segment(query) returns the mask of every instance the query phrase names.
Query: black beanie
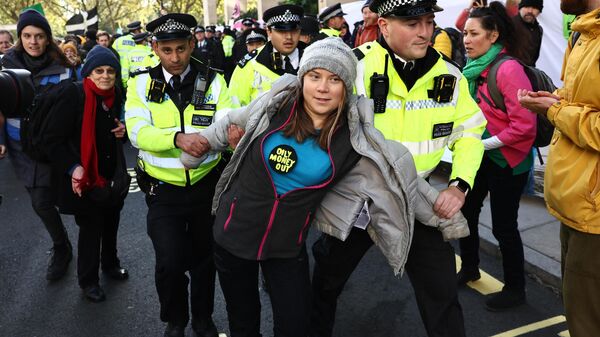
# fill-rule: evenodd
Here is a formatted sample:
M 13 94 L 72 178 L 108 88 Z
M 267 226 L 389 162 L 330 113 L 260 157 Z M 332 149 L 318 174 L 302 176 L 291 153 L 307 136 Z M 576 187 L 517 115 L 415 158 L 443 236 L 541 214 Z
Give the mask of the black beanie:
M 49 24 L 46 18 L 42 14 L 37 11 L 32 9 L 28 9 L 19 15 L 19 19 L 17 25 L 17 36 L 20 38 L 21 31 L 27 26 L 34 26 L 39 28 L 45 31 L 49 38 L 53 35 Z
M 119 73 L 121 69 L 119 61 L 112 51 L 105 47 L 99 45 L 95 45 L 87 55 L 86 59 L 81 70 L 81 75 L 86 78 L 92 71 L 94 69 L 101 66 L 109 66 L 115 69 Z
M 543 9 L 543 0 L 521 0 L 518 7 L 520 9 L 523 7 L 532 7 L 536 8 L 540 10 L 540 13 Z

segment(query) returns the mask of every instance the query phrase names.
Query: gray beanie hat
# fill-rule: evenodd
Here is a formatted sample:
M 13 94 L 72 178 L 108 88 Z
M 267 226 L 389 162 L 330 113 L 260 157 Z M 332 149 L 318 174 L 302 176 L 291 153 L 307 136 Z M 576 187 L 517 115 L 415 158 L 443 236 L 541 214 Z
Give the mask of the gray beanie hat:
M 356 70 L 358 61 L 351 48 L 345 44 L 341 38 L 337 37 L 329 37 L 315 42 L 305 49 L 300 61 L 298 73 L 298 78 L 301 80 L 307 72 L 313 69 L 318 68 L 324 69 L 339 76 L 345 84 L 347 94 L 353 93 L 353 88 L 356 77 Z

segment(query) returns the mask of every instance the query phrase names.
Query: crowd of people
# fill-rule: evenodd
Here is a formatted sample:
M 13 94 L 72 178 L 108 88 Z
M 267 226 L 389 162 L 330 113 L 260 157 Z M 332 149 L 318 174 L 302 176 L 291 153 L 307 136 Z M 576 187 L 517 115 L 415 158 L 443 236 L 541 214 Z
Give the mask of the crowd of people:
M 77 244 L 77 277 L 85 299 L 94 303 L 106 300 L 98 272 L 120 281 L 130 277 L 117 256 L 117 232 L 130 181 L 122 146 L 127 140 L 139 151 L 134 168 L 147 205 L 147 229 L 155 254 L 155 281 L 165 336 L 182 337 L 190 320 L 194 336 L 218 337 L 213 315 L 216 273 L 225 298 L 230 334 L 234 337 L 261 337 L 259 283 L 264 282 L 272 303 L 274 336 L 321 337 L 333 336 L 338 296 L 366 252 L 375 244 L 385 256 L 394 274 L 408 273 L 427 336 L 467 336 L 457 288 L 480 279 L 478 222 L 485 197 L 490 197 L 493 234 L 500 244 L 505 287 L 484 301 L 490 311 L 506 311 L 527 301 L 523 246 L 518 228 L 518 205 L 533 167 L 538 114 L 546 116 L 555 128 L 545 175 L 545 199 L 550 213 L 560 220 L 564 304 L 571 337 L 600 335 L 600 311 L 595 301 L 600 270 L 596 257 L 600 221 L 597 209 L 600 187 L 599 100 L 588 83 L 599 76 L 597 31 L 599 0 L 561 0 L 562 11 L 576 16 L 563 67 L 564 87 L 554 92 L 535 91 L 525 70 L 538 60 L 543 32 L 537 18 L 543 10 L 543 0 L 472 1 L 455 21 L 462 36 L 458 46 L 449 31 L 435 25 L 435 14 L 444 11 L 435 0 L 367 0 L 361 8 L 363 19 L 350 30 L 340 3 L 324 8 L 317 17 L 292 4 L 274 6 L 263 13 L 264 25 L 252 18 L 243 19 L 239 33 L 229 27 L 202 26 L 188 13 L 168 13 L 145 24 L 131 21 L 122 37 L 103 31 L 88 31 L 85 38 L 67 36 L 58 43 L 45 16 L 31 9 L 19 15 L 16 43 L 10 31 L 0 31 L 0 55 L 3 69 L 29 70 L 36 95 L 26 117 L 7 110 L 0 113 L 0 159 L 8 155 L 17 176 L 29 193 L 33 208 L 54 242 L 45 278 L 54 282 L 64 276 L 73 257 L 72 246 L 59 214 L 72 214 L 79 229 Z M 438 192 L 428 182 L 447 148 L 453 153 L 448 187 Z M 458 240 L 462 264 L 458 274 L 451 240 Z M 310 249 L 306 241 L 311 226 L 322 232 Z M 45 120 L 33 129 L 32 114 Z M 496 90 L 504 102 L 500 106 L 494 98 Z M 314 265 L 309 265 L 308 250 L 312 250 Z

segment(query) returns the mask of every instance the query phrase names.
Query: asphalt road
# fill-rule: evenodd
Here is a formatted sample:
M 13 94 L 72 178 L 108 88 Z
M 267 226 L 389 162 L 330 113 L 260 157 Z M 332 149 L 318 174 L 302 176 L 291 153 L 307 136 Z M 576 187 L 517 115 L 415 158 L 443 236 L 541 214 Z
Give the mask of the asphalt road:
M 118 243 L 119 255 L 123 266 L 129 269 L 130 279 L 124 282 L 114 281 L 101 276 L 101 283 L 107 294 L 107 300 L 99 304 L 89 303 L 82 299 L 77 283 L 75 260 L 71 263 L 67 276 L 59 281 L 49 283 L 44 278 L 51 242 L 43 226 L 31 208 L 29 198 L 21 183 L 17 181 L 9 160 L 0 160 L 0 194 L 4 196 L 0 211 L 0 336 L 13 337 L 54 337 L 75 336 L 82 337 L 161 336 L 165 326 L 159 319 L 159 309 L 153 276 L 154 254 L 150 240 L 147 235 L 145 222 L 146 208 L 142 193 L 133 188 L 126 201 L 121 220 Z M 396 279 L 377 249 L 371 249 L 351 278 L 340 300 L 335 337 L 390 337 L 401 336 L 416 337 L 425 335 L 408 278 Z M 506 313 L 492 313 L 485 310 L 482 289 L 498 287 L 497 279 L 501 280 L 501 261 L 483 254 L 481 269 L 490 274 L 490 278 L 475 285 L 480 291 L 468 287 L 460 290 L 460 298 L 463 308 L 468 336 L 568 336 L 560 298 L 551 290 L 529 279 L 527 289 L 528 303 Z M 218 288 L 215 302 L 214 321 L 221 332 L 228 333 L 224 299 Z M 272 321 L 268 296 L 263 293 L 263 336 L 272 336 Z M 63 216 L 73 244 L 77 242 L 77 228 L 71 216 Z M 134 161 L 134 150 L 127 148 L 129 167 Z M 313 231 L 309 238 L 309 245 L 318 234 Z

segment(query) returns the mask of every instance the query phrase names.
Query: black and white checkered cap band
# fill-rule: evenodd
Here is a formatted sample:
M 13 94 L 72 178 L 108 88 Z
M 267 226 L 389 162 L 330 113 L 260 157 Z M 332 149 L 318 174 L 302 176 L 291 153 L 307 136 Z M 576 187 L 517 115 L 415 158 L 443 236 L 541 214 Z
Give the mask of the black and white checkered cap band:
M 274 16 L 267 21 L 267 26 L 270 26 L 274 24 L 281 23 L 299 23 L 300 21 L 300 16 L 295 14 L 292 14 L 290 10 L 286 10 L 284 14 L 276 16 Z
M 260 39 L 266 41 L 266 36 L 259 34 L 254 31 L 253 31 L 246 37 L 246 41 L 256 40 Z
M 176 21 L 173 19 L 168 19 L 167 21 L 156 28 L 153 32 L 154 34 L 163 32 L 182 31 L 190 31 L 190 27 L 187 26 L 180 22 Z
M 412 4 L 416 4 L 420 1 L 418 0 L 389 0 L 391 1 L 386 1 L 381 4 L 377 10 L 377 15 L 382 16 L 388 14 L 394 11 L 397 7 Z
M 322 22 L 325 22 L 331 18 L 338 16 L 341 14 L 343 14 L 343 9 L 340 8 L 335 10 L 326 16 L 322 18 Z

